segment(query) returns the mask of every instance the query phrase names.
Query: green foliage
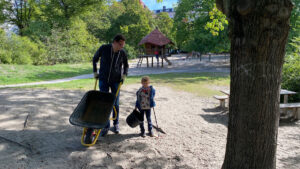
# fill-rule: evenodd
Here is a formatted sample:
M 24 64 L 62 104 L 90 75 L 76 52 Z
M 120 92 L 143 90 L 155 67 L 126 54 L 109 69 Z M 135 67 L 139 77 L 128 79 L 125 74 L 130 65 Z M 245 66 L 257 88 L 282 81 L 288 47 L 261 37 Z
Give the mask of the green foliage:
M 291 29 L 290 29 L 288 41 L 287 46 L 287 53 L 290 54 L 294 52 L 296 50 L 294 45 L 293 40 L 295 41 L 295 38 L 300 37 L 300 0 L 292 0 L 293 4 L 294 2 L 294 7 L 292 11 L 290 19 L 290 23 Z
M 110 8 L 107 4 L 101 4 L 103 5 L 98 5 L 86 12 L 82 15 L 80 16 L 85 23 L 86 23 L 88 32 L 101 41 L 105 42 L 110 42 L 110 39 L 107 41 L 107 35 L 108 30 L 111 26 L 111 21 L 110 17 L 115 17 L 115 14 L 111 13 L 108 11 L 113 9 L 111 8 L 115 8 L 114 5 Z M 116 12 L 119 10 L 115 10 Z
M 39 48 L 38 44 L 33 42 L 27 37 L 21 37 L 17 35 L 13 34 L 12 35 L 8 37 L 4 32 L 5 31 L 0 31 L 0 40 L 1 38 L 0 47 L 0 62 L 3 63 L 25 64 L 30 64 L 34 63 L 35 59 L 41 55 L 43 55 L 43 50 Z
M 34 57 L 38 55 L 39 54 L 39 50 L 37 46 L 34 42 L 31 42 L 29 38 L 25 37 L 21 37 L 17 35 L 13 34 L 8 42 L 10 46 L 10 50 L 12 51 L 12 63 L 21 64 L 32 64 L 32 58 L 30 57 Z
M 98 49 L 99 44 L 94 36 L 90 35 L 86 29 L 86 23 L 79 19 L 78 17 L 71 21 L 71 26 L 67 29 L 62 29 L 58 28 L 52 29 L 51 36 L 47 37 L 45 44 L 47 51 L 47 64 L 68 63 L 74 63 L 90 61 L 92 57 L 92 53 Z
M 121 3 L 114 7 L 112 10 L 121 9 L 115 14 L 119 17 L 113 18 L 112 18 L 111 22 L 111 26 L 107 33 L 110 37 L 110 41 L 117 33 L 123 33 L 126 38 L 126 43 L 135 48 L 135 49 L 138 48 L 138 44 L 140 40 L 154 29 L 154 21 L 152 18 L 152 13 L 149 11 L 145 9 L 140 5 L 138 0 L 122 0 Z
M 15 1 L 7 0 L 2 0 L 0 3 L 0 10 L 1 8 L 0 18 L 3 18 L 5 22 L 13 24 L 18 27 L 19 31 L 20 36 L 21 35 L 23 34 L 23 30 L 28 27 L 29 23 L 31 22 L 35 15 L 36 6 L 37 4 L 35 0 L 13 0 Z
M 94 6 L 100 5 L 100 7 L 103 0 L 62 0 L 64 1 L 58 0 L 41 0 L 37 2 L 42 15 L 39 17 L 41 17 L 47 20 L 48 22 L 57 24 L 58 25 L 64 27 L 64 26 L 68 26 L 70 22 L 69 22 L 72 17 L 77 17 L 94 8 Z
M 1 1 L 0 2 L 0 23 L 4 22 L 7 18 L 6 19 L 7 15 L 5 13 L 5 9 L 6 9 L 8 5 L 8 1 L 3 1 L 5 0 Z
M 285 61 L 283 68 L 282 81 L 282 88 L 297 92 L 297 94 L 290 97 L 289 98 L 291 101 L 298 102 L 300 101 L 300 36 L 298 37 L 293 39 L 291 44 L 289 45 L 294 46 L 295 50 L 294 52 L 286 56 Z
M 285 62 L 283 66 L 282 79 L 282 88 L 298 92 L 297 93 L 297 94 L 290 97 L 289 96 L 289 100 L 295 102 L 299 102 L 300 100 L 300 0 L 292 0 L 294 4 L 294 8 L 293 8 L 290 20 L 291 29 L 289 34 L 289 38 L 287 46 L 287 55 L 285 59 Z
M 33 0 L 16 0 L 15 6 L 8 0 L 0 1 L 0 8 L 1 12 L 0 17 L 1 20 L 5 19 L 5 22 L 18 26 L 19 30 L 19 35 L 14 35 L 8 38 L 2 31 L 1 36 L 2 39 L 1 44 L 0 58 L 2 63 L 21 64 L 33 64 L 38 65 L 45 64 L 50 65 L 60 63 L 74 63 L 90 61 L 95 52 L 100 45 L 99 42 L 104 43 L 110 43 L 116 34 L 121 33 L 127 37 L 125 51 L 126 49 L 130 58 L 136 57 L 136 51 L 138 42 L 146 35 L 155 28 L 152 12 L 147 9 L 142 8 L 138 0 L 124 0 L 120 1 L 112 0 L 66 0 L 62 1 L 44 0 L 37 1 Z M 168 28 L 162 28 L 164 31 L 170 29 L 170 25 Z
M 205 28 L 206 30 L 210 30 L 210 33 L 215 36 L 219 35 L 219 32 L 224 30 L 224 25 L 228 25 L 228 21 L 226 20 L 226 16 L 220 11 L 217 9 L 215 4 L 214 3 L 214 7 L 209 13 L 209 15 L 210 21 L 206 23 Z
M 31 38 L 31 39 L 38 40 L 42 40 L 46 37 L 51 35 L 51 27 L 50 23 L 49 23 L 45 21 L 34 21 L 30 23 L 29 23 L 28 27 L 24 28 L 23 32 L 23 36 L 27 36 Z
M 215 0 L 182 0 L 179 1 L 174 20 L 174 28 L 173 28 L 176 33 L 175 37 L 177 44 L 181 49 L 189 51 L 195 50 L 203 53 L 210 52 L 229 52 L 229 41 L 227 33 L 228 31 L 227 26 L 227 22 L 224 15 L 219 11 L 215 7 Z
M 10 63 L 12 62 L 12 58 L 11 55 L 12 55 L 11 51 L 8 50 L 8 46 L 7 41 L 8 41 L 5 33 L 3 29 L 0 28 L 0 63 Z
M 126 44 L 124 48 L 124 49 L 126 52 L 128 56 L 128 59 L 132 59 L 137 57 L 138 53 L 137 54 L 137 50 L 135 50 L 135 48 L 127 44 Z
M 171 40 L 174 41 L 174 37 L 175 37 L 173 30 L 172 32 L 173 25 L 173 21 L 174 23 L 173 19 L 170 18 L 168 13 L 164 12 L 160 12 L 162 13 L 159 13 L 155 19 L 155 23 L 156 25 L 163 34 Z

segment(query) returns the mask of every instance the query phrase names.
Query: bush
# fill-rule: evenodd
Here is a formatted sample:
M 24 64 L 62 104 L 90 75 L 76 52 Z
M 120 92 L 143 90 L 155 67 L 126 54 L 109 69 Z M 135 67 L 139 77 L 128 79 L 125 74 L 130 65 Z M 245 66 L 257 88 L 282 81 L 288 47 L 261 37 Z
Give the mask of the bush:
M 51 36 L 47 37 L 45 44 L 47 52 L 47 60 L 49 64 L 66 63 L 77 63 L 82 62 L 91 61 L 94 53 L 99 46 L 99 44 L 96 38 L 87 32 L 86 25 L 83 21 L 79 19 L 75 19 L 71 24 L 71 26 L 66 29 L 60 29 L 58 28 L 52 29 Z
M 295 47 L 294 53 L 292 53 L 287 56 L 286 55 L 285 62 L 283 67 L 282 82 L 282 88 L 297 92 L 297 94 L 295 95 L 293 95 L 288 99 L 292 102 L 299 102 L 300 100 L 300 38 L 294 38 L 293 44 L 290 44 Z
M 128 56 L 128 59 L 132 59 L 136 58 L 138 53 L 137 52 L 134 47 L 130 46 L 131 45 L 126 44 L 124 48 L 124 49 L 126 52 Z
M 3 29 L 0 28 L 0 63 L 11 63 L 12 61 L 11 55 L 12 55 L 10 51 L 7 50 L 7 38 L 5 33 Z
M 0 33 L 0 61 L 1 63 L 10 64 L 32 64 L 34 60 L 34 58 L 38 57 L 43 54 L 43 51 L 41 51 L 39 45 L 36 43 L 32 42 L 29 38 L 25 37 L 22 37 L 18 35 L 12 34 L 8 37 L 2 30 Z

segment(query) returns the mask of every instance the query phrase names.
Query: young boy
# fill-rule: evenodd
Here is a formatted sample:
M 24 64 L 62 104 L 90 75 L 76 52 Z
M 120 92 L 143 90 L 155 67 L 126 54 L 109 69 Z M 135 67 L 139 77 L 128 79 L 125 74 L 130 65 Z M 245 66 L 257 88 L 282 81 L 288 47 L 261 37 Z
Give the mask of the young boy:
M 153 131 L 152 131 L 151 112 L 151 108 L 155 106 L 154 98 L 155 94 L 155 89 L 151 86 L 149 86 L 150 82 L 150 78 L 148 76 L 144 76 L 141 80 L 142 87 L 138 90 L 136 94 L 137 96 L 136 106 L 134 107 L 138 108 L 141 113 L 142 118 L 143 116 L 143 121 L 140 125 L 141 132 L 141 136 L 144 137 L 146 136 L 144 126 L 144 114 L 146 114 L 146 119 L 147 117 L 149 135 L 152 137 L 154 137 Z

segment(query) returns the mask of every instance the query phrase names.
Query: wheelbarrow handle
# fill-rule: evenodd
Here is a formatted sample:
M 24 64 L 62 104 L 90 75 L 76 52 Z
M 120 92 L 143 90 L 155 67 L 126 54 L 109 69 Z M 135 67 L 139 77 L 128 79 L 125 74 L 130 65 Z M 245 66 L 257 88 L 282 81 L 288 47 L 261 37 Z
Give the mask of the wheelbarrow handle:
M 118 87 L 116 94 L 116 98 L 118 96 L 121 86 L 123 83 L 124 82 L 120 82 L 118 86 Z M 94 90 L 96 90 L 98 79 L 97 77 L 95 80 Z
M 122 82 L 120 82 L 118 86 L 118 88 L 116 94 L 116 98 L 117 98 L 122 84 L 124 83 Z M 115 106 L 113 106 L 113 109 L 115 114 L 115 118 L 110 118 L 110 120 L 116 120 L 117 116 L 117 112 Z
M 116 96 L 117 98 L 122 84 L 124 83 L 122 82 L 120 82 L 118 86 L 117 93 L 116 91 Z
M 96 77 L 95 81 L 94 90 L 96 90 L 98 79 Z
M 117 98 L 122 84 L 124 83 L 122 82 L 120 82 L 118 86 L 117 93 L 116 91 L 116 96 Z M 117 116 L 117 112 L 115 106 L 113 108 L 115 114 L 115 118 L 110 118 L 110 120 L 116 120 Z M 96 77 L 95 81 L 94 90 L 96 90 L 98 80 Z

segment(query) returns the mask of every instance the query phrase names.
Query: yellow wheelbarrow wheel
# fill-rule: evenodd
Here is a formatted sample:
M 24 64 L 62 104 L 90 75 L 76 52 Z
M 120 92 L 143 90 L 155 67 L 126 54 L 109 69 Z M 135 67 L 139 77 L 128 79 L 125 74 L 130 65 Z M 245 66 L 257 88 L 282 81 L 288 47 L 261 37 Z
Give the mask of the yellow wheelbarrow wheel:
M 93 143 L 87 144 L 84 142 L 85 135 L 86 137 L 87 129 L 89 128 L 84 128 L 83 131 L 81 139 L 81 144 L 85 146 L 93 146 L 96 142 L 100 134 L 101 130 L 102 129 L 95 129 L 94 131 L 96 134 L 94 137 L 93 141 L 91 142 Z

